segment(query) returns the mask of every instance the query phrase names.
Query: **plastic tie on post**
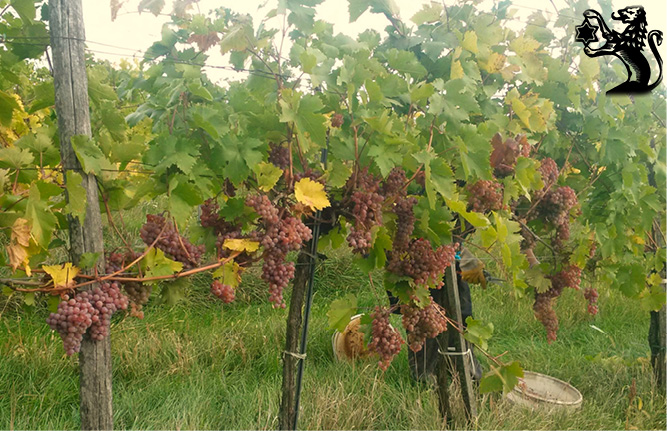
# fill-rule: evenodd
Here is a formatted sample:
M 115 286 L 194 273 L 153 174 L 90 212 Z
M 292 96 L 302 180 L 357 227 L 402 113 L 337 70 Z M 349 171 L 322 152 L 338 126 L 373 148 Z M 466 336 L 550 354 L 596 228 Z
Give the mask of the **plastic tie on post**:
M 440 355 L 447 356 L 468 356 L 471 362 L 473 360 L 473 356 L 472 352 L 470 348 L 462 352 L 457 352 L 453 350 L 455 348 L 451 347 L 453 348 L 448 348 L 449 351 L 445 352 L 441 351 L 438 347 L 438 352 Z
M 283 351 L 283 355 L 289 355 L 295 358 L 301 360 L 305 360 L 306 358 L 306 354 L 304 353 L 305 354 L 294 353 L 296 352 Z

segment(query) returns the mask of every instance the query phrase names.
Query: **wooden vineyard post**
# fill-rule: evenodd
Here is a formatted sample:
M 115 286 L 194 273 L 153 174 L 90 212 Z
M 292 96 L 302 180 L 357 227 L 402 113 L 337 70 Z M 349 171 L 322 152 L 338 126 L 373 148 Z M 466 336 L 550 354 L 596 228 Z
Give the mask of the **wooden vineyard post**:
M 91 136 L 84 47 L 85 36 L 81 0 L 49 0 L 50 21 L 50 34 L 53 57 L 53 69 L 55 92 L 55 108 L 58 119 L 61 160 L 65 179 L 68 170 L 83 176 L 82 185 L 86 191 L 86 214 L 83 224 L 78 217 L 69 216 L 70 246 L 70 258 L 76 265 L 83 253 L 104 253 L 101 218 L 98 201 L 97 181 L 95 175 L 84 173 L 72 147 L 71 138 L 76 135 Z M 92 341 L 87 334 L 82 341 L 79 357 L 80 375 L 80 413 L 82 429 L 113 429 L 112 409 L 111 360 L 110 337 L 106 337 L 101 341 Z M 103 259 L 99 259 L 96 268 L 98 272 L 104 273 Z
M 279 430 L 285 430 L 292 429 L 296 414 L 296 371 L 299 358 L 296 353 L 299 346 L 299 333 L 302 321 L 302 311 L 308 282 L 310 275 L 310 254 L 306 251 L 310 248 L 308 243 L 298 255 L 287 323 L 285 350 L 283 354 L 283 374 L 282 391 L 279 420 Z
M 455 369 L 459 377 L 462 398 L 464 403 L 466 418 L 471 420 L 477 417 L 477 408 L 472 379 L 472 361 L 466 361 L 468 349 L 465 339 L 461 333 L 450 326 L 447 331 L 439 336 L 438 341 L 440 350 L 442 354 L 439 362 L 438 377 L 438 392 L 440 411 L 443 417 L 451 418 L 451 406 L 449 406 L 448 381 L 450 370 Z M 445 271 L 445 290 L 444 299 L 446 315 L 457 323 L 462 328 L 462 319 L 455 266 L 453 265 Z

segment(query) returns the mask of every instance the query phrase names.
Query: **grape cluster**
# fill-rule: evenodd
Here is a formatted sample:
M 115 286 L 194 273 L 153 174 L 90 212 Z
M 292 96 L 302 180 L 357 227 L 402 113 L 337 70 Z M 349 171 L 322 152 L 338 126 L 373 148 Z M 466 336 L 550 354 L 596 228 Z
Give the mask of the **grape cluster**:
M 431 297 L 429 304 L 422 308 L 417 307 L 416 305 L 402 304 L 400 308 L 402 316 L 402 323 L 407 332 L 407 339 L 409 347 L 413 352 L 417 352 L 421 350 L 424 343 L 427 338 L 434 338 L 447 329 L 447 322 L 444 316 L 444 311 L 441 306 L 433 302 Z
M 410 238 L 414 229 L 414 224 L 416 219 L 413 208 L 417 203 L 417 199 L 413 197 L 409 197 L 405 198 L 398 198 L 394 204 L 393 211 L 397 215 L 396 226 L 396 230 L 392 245 L 392 254 L 399 254 L 407 250 L 410 242 Z
M 281 218 L 278 210 L 266 195 L 251 195 L 246 200 L 246 205 L 252 207 L 260 217 L 259 219 L 264 229 L 264 234 L 259 238 L 264 251 L 263 255 L 262 278 L 269 286 L 269 299 L 275 307 L 285 308 L 282 292 L 294 275 L 295 267 L 293 262 L 286 262 L 287 252 L 299 250 L 304 243 L 312 238 L 312 231 L 299 219 L 288 215 Z
M 294 175 L 294 182 L 298 182 L 300 180 L 304 178 L 308 178 L 312 180 L 313 181 L 322 183 L 322 174 L 320 171 L 307 168 L 305 171 L 301 172 L 296 172 Z
M 573 189 L 567 186 L 563 186 L 547 192 L 544 197 L 540 202 L 538 206 L 540 213 L 544 216 L 546 220 L 553 223 L 558 226 L 568 222 L 569 211 L 578 203 L 576 195 Z
M 130 301 L 130 314 L 135 317 L 143 320 L 144 314 L 142 310 L 144 305 L 148 302 L 153 286 L 134 281 L 126 281 L 124 282 L 118 282 L 124 289 Z M 128 252 L 124 254 L 118 253 L 110 253 L 106 260 L 106 268 L 108 273 L 114 273 L 122 269 L 126 264 L 126 262 L 131 262 L 139 256 L 133 252 Z
M 376 306 L 374 311 L 371 315 L 372 319 L 371 330 L 371 340 L 368 346 L 369 350 L 376 353 L 380 356 L 379 366 L 382 370 L 386 370 L 393 359 L 400 351 L 404 341 L 396 330 L 392 328 L 389 322 L 389 309 L 382 307 Z
M 332 116 L 331 121 L 331 126 L 334 128 L 339 128 L 342 126 L 343 122 L 343 115 L 340 113 L 336 113 Z
M 542 176 L 543 183 L 545 188 L 549 188 L 558 181 L 559 171 L 557 164 L 553 159 L 547 157 L 541 160 L 541 164 L 539 170 Z
M 387 267 L 389 271 L 401 276 L 406 276 L 412 278 L 415 284 L 439 289 L 443 284 L 443 277 L 445 269 L 453 263 L 455 258 L 457 244 L 441 246 L 434 251 L 429 240 L 421 238 L 415 240 L 411 241 L 405 253 L 392 253 L 388 262 Z
M 523 135 L 518 135 L 516 139 L 508 138 L 504 141 L 498 132 L 491 140 L 493 150 L 490 156 L 490 163 L 494 171 L 494 175 L 498 178 L 502 178 L 512 174 L 516 164 L 516 160 L 519 155 L 529 154 L 530 150 L 530 146 Z
M 283 146 L 279 144 L 271 143 L 269 145 L 269 155 L 268 159 L 270 163 L 282 169 L 287 169 L 290 164 L 290 157 L 289 148 Z
M 532 149 L 531 145 L 528 143 L 527 136 L 524 134 L 518 134 L 515 138 L 516 141 L 519 145 L 519 155 L 520 155 L 524 157 L 529 157 Z
M 235 298 L 235 291 L 233 287 L 229 285 L 225 284 L 218 280 L 214 280 L 211 284 L 210 290 L 212 294 L 220 299 L 225 303 L 231 303 Z
M 351 197 L 353 205 L 352 212 L 355 219 L 355 224 L 350 228 L 350 233 L 347 238 L 348 243 L 355 253 L 366 254 L 370 250 L 372 239 L 371 230 L 373 227 L 382 223 L 382 215 L 381 210 L 384 199 L 381 195 L 376 192 L 368 192 L 359 190 L 354 192 Z
M 381 190 L 383 195 L 388 198 L 393 196 L 397 197 L 401 197 L 405 196 L 406 192 L 404 187 L 407 183 L 407 178 L 404 169 L 400 167 L 394 167 L 382 184 Z
M 97 311 L 97 319 L 93 316 L 90 331 L 91 338 L 98 341 L 108 336 L 111 318 L 114 312 L 127 309 L 129 302 L 128 298 L 121 293 L 119 284 L 116 282 L 111 283 L 102 283 L 102 287 L 97 287 L 89 291 L 85 291 L 78 294 L 87 298 Z
M 584 297 L 588 302 L 587 311 L 592 315 L 596 315 L 598 312 L 598 307 L 597 303 L 599 294 L 595 288 L 586 288 L 584 291 Z
M 503 209 L 503 188 L 501 184 L 495 181 L 489 180 L 480 180 L 475 183 L 467 187 L 468 191 L 470 195 L 468 203 L 469 209 L 476 212 L 484 213 L 492 211 L 497 211 Z
M 197 266 L 204 252 L 204 246 L 193 246 L 187 239 L 180 236 L 171 222 L 167 222 L 164 217 L 159 215 L 147 214 L 147 220 L 140 230 L 140 235 L 142 239 L 147 245 L 152 245 L 162 230 L 162 234 L 155 244 L 156 247 L 175 260 L 183 263 L 184 268 L 188 269 Z
M 544 326 L 547 333 L 547 340 L 549 344 L 557 339 L 558 326 L 558 319 L 553 307 L 553 302 L 554 298 L 548 294 L 542 293 L 536 293 L 533 309 L 536 317 L 542 324 Z
M 120 291 L 118 284 L 106 282 L 92 290 L 79 292 L 72 298 L 66 295 L 63 301 L 59 303 L 57 313 L 51 313 L 46 321 L 53 330 L 58 332 L 61 337 L 65 351 L 69 355 L 78 352 L 84 335 L 90 327 L 90 337 L 95 340 L 100 340 L 108 335 L 111 315 L 119 309 L 126 310 L 128 305 L 128 299 Z
M 200 218 L 200 222 L 203 227 L 214 227 L 217 225 L 219 218 L 218 214 L 219 206 L 214 198 L 210 198 L 203 203 L 200 207 L 201 211 Z

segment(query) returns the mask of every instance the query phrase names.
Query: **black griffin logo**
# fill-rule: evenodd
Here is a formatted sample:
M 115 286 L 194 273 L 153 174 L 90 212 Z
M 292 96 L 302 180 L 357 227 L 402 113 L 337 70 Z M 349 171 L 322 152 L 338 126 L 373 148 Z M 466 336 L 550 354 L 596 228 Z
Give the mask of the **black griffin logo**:
M 623 62 L 627 70 L 628 77 L 625 82 L 608 91 L 607 94 L 642 94 L 647 93 L 654 89 L 662 80 L 662 61 L 656 46 L 662 43 L 662 31 L 652 30 L 648 35 L 649 45 L 659 67 L 659 74 L 655 82 L 649 84 L 651 73 L 650 64 L 642 52 L 647 38 L 647 29 L 646 12 L 642 6 L 631 6 L 619 10 L 611 15 L 613 19 L 628 25 L 622 33 L 609 29 L 601 15 L 597 11 L 589 9 L 583 13 L 585 19 L 581 26 L 576 26 L 576 41 L 584 43 L 584 53 L 590 57 L 610 55 L 617 57 Z M 596 49 L 589 47 L 589 43 L 598 41 L 596 34 L 598 27 L 607 43 Z M 595 25 L 596 21 L 599 27 Z

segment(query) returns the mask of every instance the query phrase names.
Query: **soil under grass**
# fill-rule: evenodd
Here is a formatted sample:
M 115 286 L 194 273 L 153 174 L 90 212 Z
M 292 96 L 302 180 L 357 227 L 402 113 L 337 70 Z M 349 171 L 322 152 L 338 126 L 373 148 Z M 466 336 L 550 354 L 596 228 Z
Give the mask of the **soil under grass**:
M 144 321 L 128 317 L 115 317 L 112 333 L 115 428 L 122 429 L 275 429 L 277 424 L 286 310 L 272 310 L 261 282 L 252 272 L 245 280 L 234 303 L 225 306 L 208 293 L 208 279 L 203 276 L 192 280 L 183 302 L 171 307 L 158 303 L 157 296 L 147 305 Z M 535 412 L 515 407 L 496 394 L 480 396 L 480 418 L 468 425 L 459 414 L 453 419 L 455 429 L 666 429 L 665 396 L 652 385 L 647 338 L 649 316 L 616 292 L 600 291 L 600 313 L 594 317 L 587 315 L 582 293 L 566 289 L 556 308 L 561 321 L 558 340 L 548 346 L 543 328 L 533 317 L 530 298 L 514 298 L 502 287 L 473 291 L 474 316 L 494 323 L 495 333 L 488 348 L 494 356 L 504 353 L 503 360 L 519 360 L 525 369 L 557 377 L 577 387 L 585 398 L 580 409 L 573 411 Z M 318 267 L 301 406 L 300 427 L 304 429 L 443 429 L 446 425 L 438 415 L 436 395 L 430 386 L 410 380 L 405 350 L 385 373 L 374 362 L 336 363 L 333 357 L 326 315 L 330 301 L 347 293 L 358 293 L 361 307 L 371 307 L 377 300 L 349 255 L 335 253 Z M 67 357 L 57 334 L 51 332 L 44 321 L 48 313 L 44 303 L 22 310 L 4 298 L 0 305 L 0 385 L 0 429 L 79 429 L 77 356 Z M 628 398 L 634 385 L 637 396 Z M 479 359 L 488 371 L 485 358 Z

